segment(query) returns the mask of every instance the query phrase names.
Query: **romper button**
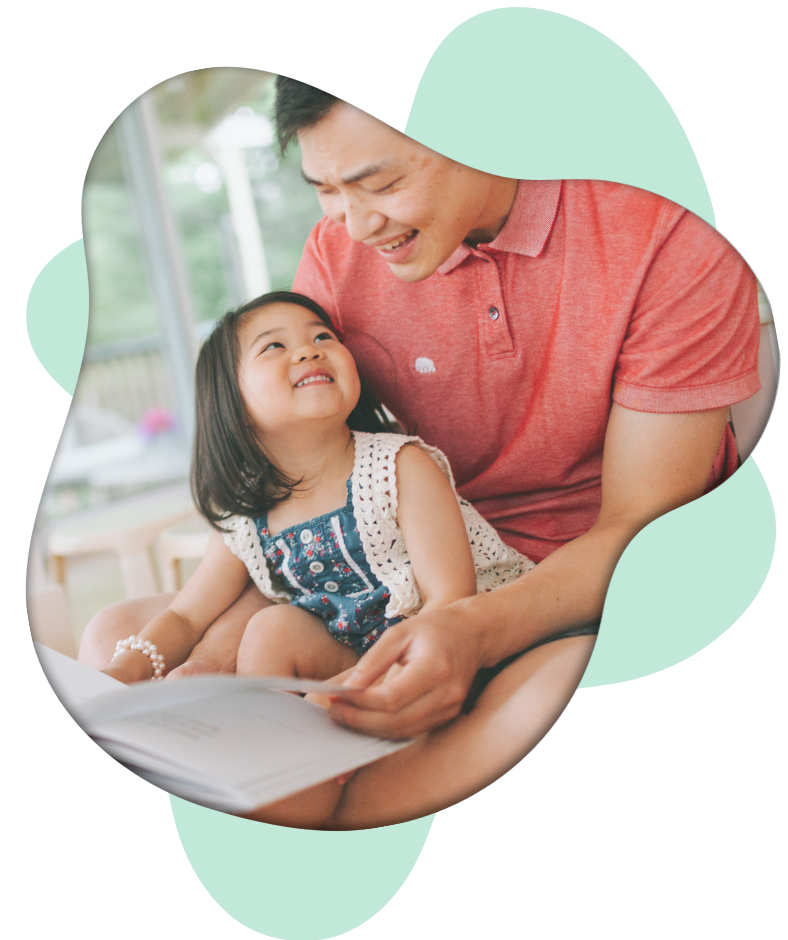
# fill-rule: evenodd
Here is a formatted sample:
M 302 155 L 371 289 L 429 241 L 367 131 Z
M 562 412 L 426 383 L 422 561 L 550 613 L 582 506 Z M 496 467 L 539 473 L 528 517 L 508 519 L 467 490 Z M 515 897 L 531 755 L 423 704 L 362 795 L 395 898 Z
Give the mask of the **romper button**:
M 489 316 L 491 320 L 497 320 L 499 316 L 499 310 L 495 306 L 489 307 Z
M 333 593 L 337 592 L 339 590 L 339 586 L 336 582 L 332 581 L 327 581 L 324 586 L 326 591 Z
M 324 569 L 324 564 L 318 561 L 313 561 L 315 562 L 310 563 L 309 567 L 311 572 L 316 573 L 321 573 Z
M 300 541 L 304 544 L 308 544 L 312 542 L 314 538 L 314 535 L 312 531 L 308 529 L 304 529 L 300 534 Z

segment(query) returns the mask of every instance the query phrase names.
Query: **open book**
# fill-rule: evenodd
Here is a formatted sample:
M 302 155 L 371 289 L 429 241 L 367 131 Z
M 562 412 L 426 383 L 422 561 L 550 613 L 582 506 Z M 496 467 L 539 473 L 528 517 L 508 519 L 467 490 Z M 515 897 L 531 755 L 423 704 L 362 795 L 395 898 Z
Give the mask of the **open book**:
M 408 745 L 410 741 L 385 741 L 335 726 L 324 709 L 287 691 L 333 693 L 340 688 L 329 683 L 273 677 L 199 676 L 168 682 L 127 685 L 36 643 L 38 657 L 53 688 L 74 719 L 103 749 L 143 778 L 176 795 L 208 807 L 239 814 L 277 800 L 375 760 Z

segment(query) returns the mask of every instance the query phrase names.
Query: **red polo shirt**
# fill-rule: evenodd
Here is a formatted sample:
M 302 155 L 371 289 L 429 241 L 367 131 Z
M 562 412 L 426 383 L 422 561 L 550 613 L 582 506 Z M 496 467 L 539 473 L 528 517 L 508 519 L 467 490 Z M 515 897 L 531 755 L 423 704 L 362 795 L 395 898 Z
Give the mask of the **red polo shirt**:
M 755 278 L 739 255 L 712 227 L 684 209 L 656 195 L 620 184 L 592 181 L 521 181 L 508 219 L 495 241 L 472 248 L 463 243 L 435 274 L 418 283 L 397 280 L 376 251 L 350 239 L 343 225 L 322 218 L 308 239 L 293 288 L 317 300 L 338 323 L 363 375 L 404 427 L 447 453 L 461 493 L 497 528 L 504 540 L 536 561 L 589 529 L 599 513 L 603 442 L 612 400 L 629 409 L 651 412 L 682 412 L 718 408 L 747 398 L 759 389 L 757 366 L 759 327 Z M 710 487 L 724 479 L 736 466 L 735 442 L 729 429 L 714 464 Z

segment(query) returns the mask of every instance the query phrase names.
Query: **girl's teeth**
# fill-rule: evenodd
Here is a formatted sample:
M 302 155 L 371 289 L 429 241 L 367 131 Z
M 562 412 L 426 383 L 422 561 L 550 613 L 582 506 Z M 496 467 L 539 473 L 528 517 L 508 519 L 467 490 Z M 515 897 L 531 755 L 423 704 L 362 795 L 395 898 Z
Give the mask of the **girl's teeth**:
M 323 375 L 318 376 L 312 376 L 305 379 L 297 383 L 296 388 L 309 384 L 316 382 L 320 382 L 329 383 L 333 381 L 329 376 Z

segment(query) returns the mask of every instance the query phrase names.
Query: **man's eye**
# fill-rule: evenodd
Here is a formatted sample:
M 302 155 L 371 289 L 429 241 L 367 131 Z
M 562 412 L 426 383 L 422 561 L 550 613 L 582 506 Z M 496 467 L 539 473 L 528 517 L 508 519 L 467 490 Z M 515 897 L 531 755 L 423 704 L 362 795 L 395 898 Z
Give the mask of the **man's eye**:
M 383 194 L 395 187 L 395 185 L 401 181 L 401 178 L 398 178 L 380 188 L 373 190 L 374 194 Z

